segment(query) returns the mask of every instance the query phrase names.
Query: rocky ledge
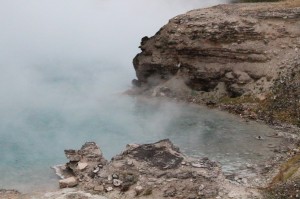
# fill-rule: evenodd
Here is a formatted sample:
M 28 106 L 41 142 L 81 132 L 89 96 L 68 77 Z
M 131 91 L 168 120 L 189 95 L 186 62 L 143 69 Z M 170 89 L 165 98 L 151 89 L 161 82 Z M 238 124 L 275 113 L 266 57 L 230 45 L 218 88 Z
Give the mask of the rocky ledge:
M 169 97 L 196 103 L 202 103 L 210 105 L 219 105 L 223 108 L 239 114 L 246 115 L 251 118 L 258 118 L 270 121 L 278 120 L 300 125 L 300 106 L 299 102 L 300 94 L 299 80 L 300 72 L 300 7 L 282 3 L 239 4 L 221 5 L 209 8 L 194 10 L 173 18 L 152 37 L 143 37 L 140 47 L 142 51 L 135 57 L 133 62 L 137 78 L 132 83 L 137 87 L 130 91 L 131 94 L 140 94 L 157 97 Z M 286 104 L 281 100 L 288 88 L 288 96 L 290 103 Z
M 180 199 L 213 198 L 255 198 L 260 195 L 256 190 L 235 184 L 226 179 L 221 171 L 219 164 L 206 158 L 198 159 L 193 159 L 185 156 L 168 140 L 164 140 L 151 144 L 145 144 L 141 145 L 135 144 L 127 145 L 126 149 L 120 154 L 114 157 L 109 161 L 105 160 L 101 151 L 94 142 L 89 142 L 83 145 L 80 150 L 64 150 L 69 161 L 66 165 L 60 166 L 59 173 L 63 178 L 59 183 L 61 188 L 77 187 L 81 191 L 89 192 L 90 196 L 85 198 L 92 198 L 98 195 L 104 196 L 108 198 L 122 198 L 126 199 L 139 198 L 176 198 Z

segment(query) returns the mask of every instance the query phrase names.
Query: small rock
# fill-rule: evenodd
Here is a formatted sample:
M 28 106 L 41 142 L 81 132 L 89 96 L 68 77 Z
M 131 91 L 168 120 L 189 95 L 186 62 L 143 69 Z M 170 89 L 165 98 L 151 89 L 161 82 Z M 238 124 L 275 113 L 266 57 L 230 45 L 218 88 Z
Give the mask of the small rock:
M 129 174 L 125 176 L 124 181 L 129 182 L 134 182 L 135 178 L 134 175 L 129 175 Z
M 204 196 L 205 194 L 201 191 L 199 191 L 198 194 L 200 196 Z
M 76 178 L 74 177 L 68 177 L 70 178 L 63 179 L 59 181 L 59 187 L 62 188 L 67 188 L 74 187 L 78 185 L 78 182 Z
M 126 164 L 127 162 L 127 165 L 132 166 L 133 165 L 133 161 L 131 160 L 127 160 Z
M 202 191 L 205 187 L 202 183 L 199 187 L 199 191 Z
M 116 187 L 122 186 L 121 185 L 123 182 L 120 180 L 116 179 L 113 180 L 113 185 Z
M 251 164 L 247 163 L 246 166 L 248 169 L 253 169 L 255 167 Z
M 110 186 L 105 189 L 107 192 L 113 191 L 113 187 Z
M 121 191 L 124 192 L 128 191 L 130 188 L 130 187 L 132 184 L 128 182 L 124 182 L 124 184 L 123 182 L 120 188 Z
M 298 148 L 296 148 L 292 150 L 296 153 L 299 153 L 300 151 Z
M 87 163 L 83 162 L 78 162 L 77 169 L 82 170 L 83 170 L 89 165 Z
M 170 188 L 164 191 L 163 197 L 174 197 L 176 195 L 177 191 L 175 188 L 176 187 L 170 187 Z
M 96 167 L 94 171 L 92 172 L 94 173 L 98 173 L 100 169 L 99 167 Z
M 136 194 L 136 195 L 140 195 L 144 190 L 145 189 L 141 186 L 136 186 L 134 190 L 135 190 Z
M 104 191 L 104 187 L 101 185 L 96 186 L 94 187 L 94 191 L 96 191 L 100 192 Z
M 119 176 L 117 174 L 113 174 L 112 177 L 114 179 L 119 179 Z
M 192 163 L 191 165 L 196 168 L 205 168 L 205 165 L 198 163 Z

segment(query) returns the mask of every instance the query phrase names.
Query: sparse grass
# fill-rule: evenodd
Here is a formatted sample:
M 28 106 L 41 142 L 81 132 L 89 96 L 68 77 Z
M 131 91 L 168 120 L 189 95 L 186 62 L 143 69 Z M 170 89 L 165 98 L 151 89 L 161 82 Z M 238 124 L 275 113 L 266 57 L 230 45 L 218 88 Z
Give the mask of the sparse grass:
M 219 102 L 223 104 L 233 105 L 237 105 L 245 103 L 258 103 L 259 101 L 260 100 L 252 96 L 250 96 L 246 95 L 248 96 L 244 96 L 233 98 L 229 98 L 231 97 L 226 96 L 222 98 L 221 98 Z
M 297 155 L 291 158 L 281 166 L 279 173 L 274 177 L 271 183 L 271 185 L 276 185 L 274 184 L 285 182 L 292 177 L 299 168 L 300 166 L 300 155 Z
M 288 0 L 284 1 L 284 4 L 289 7 L 300 7 L 300 0 Z
M 293 175 L 297 172 L 300 167 L 300 155 L 298 154 L 291 158 L 281 166 L 279 173 L 273 178 L 273 180 L 270 185 L 265 191 L 264 198 L 267 199 L 278 199 L 295 198 L 299 198 L 300 194 L 299 192 L 300 188 L 300 181 L 299 176 L 297 176 Z
M 278 120 L 283 122 L 292 124 L 297 125 L 298 125 L 298 120 L 295 116 L 290 113 L 292 113 L 292 109 L 291 111 L 286 110 L 284 111 L 279 111 L 274 113 L 274 118 Z
M 192 90 L 191 91 L 190 95 L 194 97 L 198 95 L 197 92 L 198 91 Z

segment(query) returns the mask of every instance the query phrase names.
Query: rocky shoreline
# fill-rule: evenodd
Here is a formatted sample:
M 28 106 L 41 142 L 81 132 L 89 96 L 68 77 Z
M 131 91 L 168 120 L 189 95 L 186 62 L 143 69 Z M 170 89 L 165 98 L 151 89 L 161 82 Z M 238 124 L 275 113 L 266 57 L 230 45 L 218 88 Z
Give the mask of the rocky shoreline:
M 142 52 L 135 57 L 134 62 L 137 78 L 133 82 L 134 88 L 126 92 L 130 95 L 159 98 L 197 104 L 203 104 L 239 115 L 244 118 L 246 123 L 249 119 L 269 123 L 278 133 L 272 136 L 285 137 L 284 142 L 276 155 L 260 165 L 256 169 L 257 176 L 250 179 L 224 175 L 219 164 L 208 159 L 194 159 L 186 156 L 168 140 L 163 140 L 156 143 L 139 145 L 135 144 L 128 145 L 125 150 L 110 161 L 105 159 L 99 147 L 93 142 L 85 143 L 80 150 L 64 150 L 69 163 L 55 168 L 61 179 L 59 183 L 61 190 L 50 193 L 22 194 L 13 190 L 0 190 L 0 199 L 16 198 L 63 199 L 79 198 L 86 199 L 109 199 L 118 198 L 122 199 L 143 198 L 153 199 L 164 198 L 180 198 L 184 199 L 209 198 L 225 199 L 230 198 L 299 198 L 300 188 L 300 144 L 299 140 L 300 112 L 300 7 L 282 2 L 278 3 L 220 5 L 210 8 L 194 10 L 174 18 L 153 37 L 143 37 L 140 48 Z
M 168 140 L 162 140 L 158 142 L 150 144 L 135 144 L 127 145 L 125 150 L 121 153 L 113 157 L 111 161 L 105 160 L 101 151 L 95 142 L 88 142 L 84 144 L 80 150 L 65 150 L 66 157 L 70 160 L 65 165 L 59 166 L 57 170 L 63 178 L 59 181 L 59 185 L 62 190 L 57 192 L 32 195 L 23 195 L 15 191 L 7 191 L 5 197 L 10 193 L 11 198 L 28 198 L 53 199 L 60 198 L 64 199 L 75 198 L 111 199 L 116 198 L 124 199 L 141 198 L 149 198 L 153 199 L 162 198 L 194 199 L 207 198 L 262 198 L 260 191 L 247 182 L 246 178 L 241 179 L 237 178 L 230 179 L 225 177 L 219 164 L 206 158 L 196 159 L 188 157 L 182 154 L 179 149 Z
M 137 77 L 132 82 L 135 87 L 126 94 L 159 98 L 189 103 L 205 105 L 239 115 L 247 121 L 254 120 L 263 122 L 284 133 L 287 140 L 282 156 L 270 157 L 269 163 L 265 164 L 265 172 L 270 174 L 265 182 L 270 183 L 264 190 L 264 198 L 299 198 L 299 188 L 298 160 L 300 124 L 300 27 L 300 3 L 296 1 L 286 1 L 275 3 L 265 3 L 221 5 L 205 9 L 194 10 L 187 13 L 173 18 L 152 37 L 144 37 L 141 42 L 141 52 L 134 58 L 133 62 Z
M 252 165 L 246 166 L 256 172 L 257 176 L 241 177 L 238 174 L 227 176 L 223 173 L 220 164 L 205 158 L 196 159 L 188 157 L 180 152 L 179 148 L 175 146 L 168 140 L 162 140 L 155 143 L 149 144 L 129 144 L 124 151 L 114 157 L 109 161 L 105 159 L 99 147 L 93 142 L 87 142 L 78 150 L 65 150 L 65 155 L 69 161 L 66 164 L 57 166 L 55 170 L 60 178 L 59 185 L 61 190 L 54 192 L 30 194 L 22 194 L 13 190 L 1 190 L 0 195 L 1 199 L 14 198 L 31 199 L 35 198 L 44 199 L 69 199 L 73 198 L 96 199 L 109 199 L 118 198 L 122 199 L 143 198 L 155 199 L 160 198 L 196 199 L 201 198 L 219 198 L 223 199 L 236 198 L 269 198 L 268 191 L 271 183 L 280 169 L 280 164 L 290 157 L 299 156 L 300 150 L 296 148 L 285 148 L 288 146 L 293 147 L 295 143 L 287 142 L 282 146 L 282 151 L 278 151 L 278 154 L 260 165 Z M 282 136 L 286 136 L 283 132 L 277 136 Z M 289 141 L 296 139 L 289 137 Z

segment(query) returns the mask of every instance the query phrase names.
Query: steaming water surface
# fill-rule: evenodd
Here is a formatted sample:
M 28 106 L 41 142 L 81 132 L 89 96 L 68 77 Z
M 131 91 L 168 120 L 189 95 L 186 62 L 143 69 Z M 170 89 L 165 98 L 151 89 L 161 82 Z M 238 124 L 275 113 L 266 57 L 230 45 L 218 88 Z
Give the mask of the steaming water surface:
M 234 116 L 200 107 L 194 107 L 168 102 L 148 101 L 119 94 L 130 87 L 130 80 L 135 78 L 131 60 L 138 51 L 137 47 L 141 37 L 153 34 L 172 17 L 191 9 L 221 3 L 223 1 L 161 0 L 63 0 L 19 0 L 0 0 L 0 65 L 1 69 L 0 80 L 0 158 L 0 188 L 15 188 L 22 191 L 31 191 L 55 189 L 57 185 L 57 178 L 53 173 L 50 166 L 67 162 L 62 151 L 67 148 L 79 148 L 85 141 L 96 141 L 108 159 L 121 151 L 127 143 L 142 143 L 156 141 L 160 139 L 169 138 L 187 154 L 199 157 L 207 156 L 221 162 L 226 171 L 237 171 L 244 163 L 255 163 L 271 154 L 268 143 L 277 141 L 268 139 L 262 142 L 254 139 L 255 136 L 273 132 L 269 128 L 255 123 L 244 123 Z

